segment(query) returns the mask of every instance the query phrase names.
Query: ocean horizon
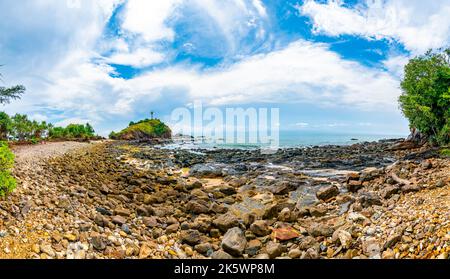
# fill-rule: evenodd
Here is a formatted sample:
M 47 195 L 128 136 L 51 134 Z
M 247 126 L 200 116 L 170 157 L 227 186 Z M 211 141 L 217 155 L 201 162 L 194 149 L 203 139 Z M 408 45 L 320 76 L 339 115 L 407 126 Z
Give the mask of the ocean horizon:
M 315 146 L 336 145 L 349 145 L 366 142 L 374 142 L 382 140 L 407 138 L 407 135 L 403 134 L 375 134 L 352 132 L 313 131 L 297 130 L 285 130 L 279 132 L 279 148 L 289 148 Z M 215 139 L 202 137 L 184 136 L 178 136 L 180 135 L 174 137 L 174 142 L 170 144 L 165 145 L 164 148 L 173 149 L 203 149 L 226 148 L 235 149 L 253 149 L 267 147 L 269 144 L 257 143 L 248 143 L 226 142 L 223 138 Z

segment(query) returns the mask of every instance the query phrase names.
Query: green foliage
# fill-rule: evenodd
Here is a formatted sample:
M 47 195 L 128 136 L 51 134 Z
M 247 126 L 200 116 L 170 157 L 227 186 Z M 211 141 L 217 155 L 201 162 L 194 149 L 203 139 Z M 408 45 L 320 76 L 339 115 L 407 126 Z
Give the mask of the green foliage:
M 21 95 L 25 92 L 26 88 L 25 87 L 21 85 L 18 85 L 10 88 L 0 87 L 0 104 L 6 104 L 10 103 L 11 100 L 20 99 Z
M 53 139 L 90 139 L 95 137 L 95 132 L 92 126 L 88 123 L 86 125 L 80 124 L 71 124 L 64 128 L 65 127 L 53 127 L 49 129 L 49 137 Z
M 441 150 L 440 153 L 441 155 L 446 157 L 450 157 L 450 150 L 449 148 L 445 148 Z
M 118 139 L 123 138 L 132 137 L 137 135 L 141 137 L 156 138 L 163 138 L 170 137 L 171 133 L 170 128 L 158 119 L 145 119 L 135 123 L 131 121 L 130 126 L 118 133 L 112 132 L 109 137 L 112 139 Z
M 6 140 L 8 136 L 8 135 L 12 130 L 12 123 L 11 119 L 8 114 L 7 114 L 4 112 L 0 112 L 0 140 Z
M 0 197 L 4 197 L 6 195 L 10 193 L 15 189 L 16 185 L 16 181 L 11 174 L 11 170 L 13 166 L 14 162 L 14 155 L 11 151 L 8 146 L 5 142 L 0 142 Z
M 450 58 L 449 60 L 450 49 L 440 52 L 435 52 L 429 51 L 425 55 L 417 57 L 409 61 L 405 68 L 405 75 L 401 85 L 403 92 L 399 99 L 400 105 L 405 116 L 409 119 L 411 127 L 416 128 L 433 142 L 443 145 L 450 142 Z

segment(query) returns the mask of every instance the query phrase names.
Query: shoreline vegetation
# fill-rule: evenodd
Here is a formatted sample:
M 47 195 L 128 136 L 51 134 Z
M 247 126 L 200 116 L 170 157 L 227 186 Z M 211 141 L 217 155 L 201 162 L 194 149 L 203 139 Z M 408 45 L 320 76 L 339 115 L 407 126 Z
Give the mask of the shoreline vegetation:
M 130 125 L 118 133 L 112 132 L 108 141 L 97 136 L 91 125 L 71 124 L 64 128 L 29 120 L 26 115 L 0 115 L 0 135 L 5 142 L 0 144 L 0 258 L 75 259 L 118 258 L 160 259 L 199 258 L 317 259 L 321 258 L 370 259 L 448 259 L 450 250 L 450 201 L 449 197 L 450 175 L 450 50 L 440 50 L 412 59 L 405 69 L 400 106 L 411 125 L 411 134 L 408 139 L 358 143 L 346 146 L 335 145 L 280 149 L 274 154 L 262 154 L 257 150 L 230 149 L 200 150 L 164 149 L 154 145 L 171 140 L 171 129 L 157 118 L 146 119 Z M 22 85 L 10 88 L 0 88 L 0 103 L 5 104 L 26 92 Z M 19 145 L 24 142 L 34 143 L 56 140 L 47 144 Z M 6 142 L 13 142 L 13 155 Z

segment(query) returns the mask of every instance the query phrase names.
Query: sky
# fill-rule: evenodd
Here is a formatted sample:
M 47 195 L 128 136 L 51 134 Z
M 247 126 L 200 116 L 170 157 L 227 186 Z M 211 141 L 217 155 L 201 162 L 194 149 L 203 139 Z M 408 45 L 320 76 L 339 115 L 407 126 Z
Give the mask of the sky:
M 1 108 L 9 113 L 27 113 L 32 119 L 49 121 L 58 125 L 90 122 L 101 135 L 106 135 L 112 130 L 120 130 L 130 122 L 148 117 L 153 110 L 158 117 L 170 123 L 170 114 L 175 108 L 188 106 L 195 101 L 202 101 L 204 106 L 225 107 L 280 107 L 280 130 L 293 130 L 342 131 L 396 135 L 407 135 L 409 125 L 400 112 L 397 101 L 401 91 L 399 84 L 407 60 L 431 49 L 450 46 L 450 0 L 423 1 L 419 0 L 303 0 L 43 0 L 0 0 L 0 60 L 2 77 L 1 86 L 26 85 L 27 91 L 23 98 Z

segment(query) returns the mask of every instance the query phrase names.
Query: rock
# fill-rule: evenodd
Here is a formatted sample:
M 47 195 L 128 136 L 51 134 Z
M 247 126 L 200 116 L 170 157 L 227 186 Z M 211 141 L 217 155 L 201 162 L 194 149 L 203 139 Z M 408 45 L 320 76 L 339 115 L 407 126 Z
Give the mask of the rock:
M 255 259 L 259 259 L 266 260 L 270 259 L 270 256 L 268 254 L 264 253 L 262 254 L 260 254 L 255 257 Z
M 225 235 L 224 236 L 221 245 L 222 249 L 228 253 L 234 256 L 241 256 L 247 244 L 247 241 L 244 234 L 242 230 L 236 227 L 235 228 L 229 229 Z
M 362 181 L 361 181 L 352 180 L 347 183 L 347 188 L 349 192 L 353 192 L 354 193 L 363 188 L 363 184 Z
M 271 233 L 271 231 L 266 221 L 262 220 L 256 220 L 250 227 L 250 231 L 254 233 L 255 235 L 260 236 L 265 236 Z
M 253 256 L 257 255 L 260 250 L 262 246 L 262 244 L 260 240 L 257 239 L 253 239 L 247 243 L 247 246 L 245 250 L 245 253 L 249 255 L 249 256 Z
M 398 233 L 394 233 L 396 234 L 392 235 L 389 237 L 388 238 L 384 244 L 383 249 L 385 250 L 392 247 L 398 242 L 401 240 L 402 236 L 402 234 Z
M 232 258 L 234 257 L 229 254 L 221 250 L 220 250 L 213 252 L 211 256 L 212 259 L 221 260 L 234 259 Z
M 126 209 L 122 209 L 124 208 L 120 209 L 115 209 L 114 211 L 115 215 L 117 215 L 127 217 L 131 215 L 131 214 L 130 210 Z
M 310 208 L 309 209 L 310 215 L 313 217 L 321 217 L 326 215 L 327 211 L 327 209 L 322 207 L 312 207 Z
M 239 222 L 238 218 L 234 215 L 230 213 L 226 213 L 221 215 L 213 221 L 213 225 L 218 228 L 223 232 L 227 232 L 230 228 L 239 226 Z
M 219 187 L 218 191 L 219 190 L 222 193 L 228 196 L 230 196 L 236 194 L 236 189 L 234 187 L 227 185 L 226 185 Z
M 181 239 L 183 243 L 186 243 L 192 246 L 194 246 L 200 243 L 201 241 L 200 234 L 198 230 L 194 230 L 190 229 L 191 230 L 183 231 L 183 232 L 181 236 Z
M 300 237 L 300 233 L 291 227 L 286 227 L 282 228 L 279 228 L 273 229 L 273 233 L 272 233 L 274 238 L 281 241 L 285 241 L 293 239 Z
M 411 184 L 410 185 L 406 185 L 401 188 L 401 190 L 404 194 L 405 193 L 417 192 L 421 190 L 421 187 L 419 185 L 415 185 Z
M 120 216 L 113 216 L 111 220 L 113 224 L 116 224 L 121 226 L 122 225 L 125 223 L 126 223 L 126 219 L 124 217 Z
M 149 244 L 145 243 L 140 247 L 139 254 L 139 259 L 144 259 L 148 258 L 151 254 L 151 248 Z
M 153 217 L 146 217 L 142 218 L 143 224 L 147 227 L 151 228 L 156 227 L 158 226 L 158 222 L 156 218 L 156 217 L 151 216 Z
M 339 240 L 339 242 L 344 249 L 349 249 L 352 241 L 352 237 L 350 233 L 344 230 L 339 229 L 334 232 L 332 238 L 335 242 L 338 240 Z
M 67 233 L 66 235 L 65 233 L 63 237 L 69 241 L 73 242 L 77 240 L 78 238 L 77 236 L 73 234 Z
M 55 258 L 55 253 L 50 244 L 41 244 L 40 246 L 40 250 L 43 254 L 44 253 L 53 258 L 54 256 Z
M 380 259 L 381 257 L 380 252 L 381 254 L 381 250 L 379 242 L 374 238 L 372 237 L 365 239 L 362 242 L 362 247 L 363 253 L 367 256 L 372 259 Z
M 209 253 L 208 252 L 212 251 L 212 247 L 210 243 L 203 243 L 196 245 L 194 248 L 194 250 L 201 254 L 205 255 Z
M 209 208 L 204 205 L 201 204 L 195 201 L 190 201 L 186 206 L 187 211 L 196 214 L 200 214 L 204 213 L 205 214 L 209 212 Z
M 276 243 L 276 242 L 271 241 L 269 242 L 268 242 L 265 249 L 271 260 L 281 255 L 283 251 L 283 247 L 280 243 Z
M 278 220 L 284 222 L 289 222 L 291 218 L 291 210 L 288 208 L 283 208 L 280 212 L 278 216 Z
M 317 191 L 316 195 L 318 199 L 325 201 L 326 201 L 336 196 L 340 193 L 338 187 L 334 185 L 333 185 L 322 188 L 318 191 Z
M 362 207 L 365 208 L 375 205 L 381 206 L 382 204 L 382 202 L 379 196 L 374 193 L 366 192 L 368 193 L 365 193 L 361 194 L 358 200 Z
M 32 252 L 37 253 L 35 254 L 39 254 L 41 252 L 40 247 L 38 244 L 33 244 L 31 248 Z
M 381 190 L 381 197 L 384 199 L 388 199 L 392 197 L 393 195 L 398 193 L 400 189 L 398 186 L 390 185 L 386 186 Z
M 94 248 L 95 249 L 101 251 L 105 250 L 107 246 L 105 242 L 105 241 L 104 237 L 100 236 L 95 236 L 91 238 L 91 243 Z
M 292 249 L 288 252 L 288 256 L 293 259 L 296 259 L 300 257 L 302 253 L 302 251 L 298 249 Z
M 177 223 L 175 224 L 169 225 L 166 229 L 166 234 L 176 233 L 177 232 L 179 228 L 179 224 Z
M 329 237 L 334 233 L 334 229 L 330 226 L 322 223 L 314 223 L 307 227 L 307 231 L 311 236 L 316 237 L 322 236 Z

